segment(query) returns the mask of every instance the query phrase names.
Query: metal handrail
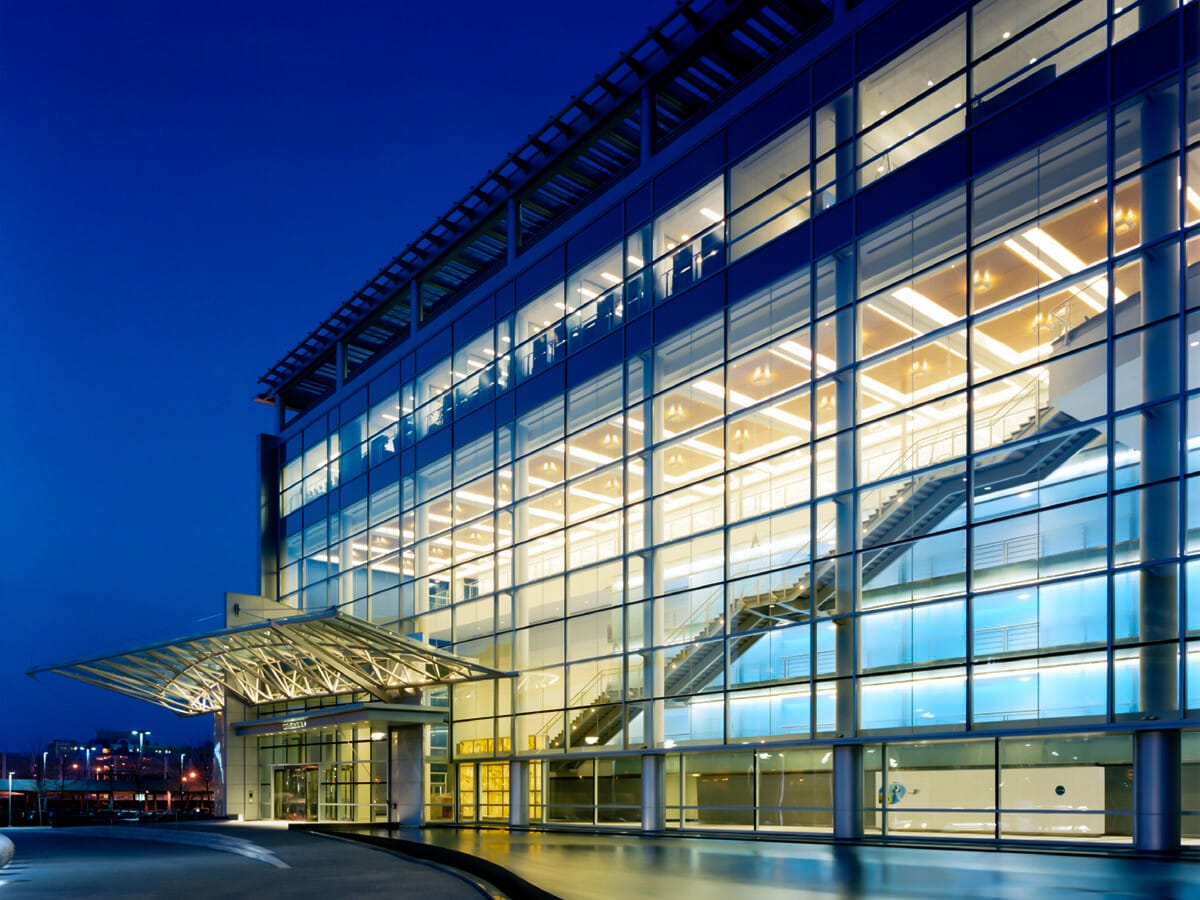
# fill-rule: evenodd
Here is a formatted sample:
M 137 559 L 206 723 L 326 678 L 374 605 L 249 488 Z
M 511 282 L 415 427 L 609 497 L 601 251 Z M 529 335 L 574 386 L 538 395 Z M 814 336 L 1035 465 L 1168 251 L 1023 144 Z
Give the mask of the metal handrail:
M 910 470 L 909 461 L 920 451 L 930 444 L 948 439 L 952 441 L 960 435 L 965 437 L 972 426 L 967 424 L 953 426 L 947 429 L 937 430 L 913 442 L 905 453 L 900 456 L 889 466 L 870 480 L 874 482 L 885 481 L 894 475 Z M 1041 382 L 1040 377 L 1031 380 L 1023 387 L 999 409 L 981 422 L 976 422 L 974 426 L 975 430 L 991 427 L 1010 416 L 1029 394 L 1035 393 Z
M 600 681 L 614 675 L 620 677 L 623 670 L 623 662 L 600 668 L 594 676 L 569 699 L 567 705 L 568 709 L 589 705 L 591 701 L 599 692 L 597 688 Z M 546 737 L 554 726 L 556 722 L 552 719 L 534 734 L 540 737 Z M 566 731 L 571 723 L 564 716 L 562 731 Z

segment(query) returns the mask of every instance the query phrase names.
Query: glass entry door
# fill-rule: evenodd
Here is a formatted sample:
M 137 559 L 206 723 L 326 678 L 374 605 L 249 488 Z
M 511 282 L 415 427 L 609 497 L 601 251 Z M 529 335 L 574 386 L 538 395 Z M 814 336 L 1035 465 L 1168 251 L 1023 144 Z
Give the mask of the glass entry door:
M 509 763 L 463 763 L 458 766 L 458 794 L 459 820 L 463 822 L 482 821 L 507 822 L 509 815 Z
M 316 765 L 300 765 L 275 768 L 274 777 L 274 818 L 278 820 L 299 821 L 318 821 L 318 769 Z

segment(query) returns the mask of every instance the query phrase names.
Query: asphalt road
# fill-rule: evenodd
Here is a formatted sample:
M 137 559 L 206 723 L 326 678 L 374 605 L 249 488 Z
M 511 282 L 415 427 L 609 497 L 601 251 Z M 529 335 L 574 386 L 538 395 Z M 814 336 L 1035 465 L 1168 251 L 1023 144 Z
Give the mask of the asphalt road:
M 139 825 L 53 829 L 28 827 L 2 831 L 14 841 L 17 853 L 10 864 L 0 870 L 0 898 L 165 898 L 244 898 L 250 896 L 293 898 L 366 898 L 476 900 L 492 896 L 487 890 L 454 872 L 339 839 L 276 828 L 229 824 L 213 826 L 148 827 Z

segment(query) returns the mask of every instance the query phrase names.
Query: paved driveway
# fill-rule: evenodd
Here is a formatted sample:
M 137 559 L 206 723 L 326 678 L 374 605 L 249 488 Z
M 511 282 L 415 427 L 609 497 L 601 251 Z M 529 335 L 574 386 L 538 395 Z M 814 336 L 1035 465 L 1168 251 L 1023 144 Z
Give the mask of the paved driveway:
M 492 895 L 458 874 L 363 845 L 324 836 L 267 827 L 228 825 L 152 827 L 138 825 L 55 829 L 35 828 L 4 830 L 16 845 L 16 855 L 10 865 L 0 870 L 0 898 L 156 898 L 244 898 L 248 896 L 290 898 L 437 898 L 478 900 Z

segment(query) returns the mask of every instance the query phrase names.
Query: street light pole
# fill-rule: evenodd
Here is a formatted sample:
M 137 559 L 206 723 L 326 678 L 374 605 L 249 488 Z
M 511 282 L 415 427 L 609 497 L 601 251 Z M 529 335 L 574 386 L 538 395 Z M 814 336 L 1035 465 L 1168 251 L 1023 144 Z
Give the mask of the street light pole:
M 14 772 L 10 771 L 8 774 L 8 827 L 12 829 L 12 802 L 13 782 Z
M 139 738 L 138 758 L 135 783 L 138 793 L 142 793 L 142 767 L 144 744 L 144 737 L 152 732 L 148 730 L 144 731 L 133 730 L 130 734 L 136 734 Z M 143 795 L 143 809 L 145 809 L 145 800 Z
M 46 777 L 46 771 L 48 751 L 43 751 L 42 756 L 42 765 L 39 771 L 40 776 L 39 781 L 38 801 L 39 805 L 39 826 L 44 825 L 45 805 Z

